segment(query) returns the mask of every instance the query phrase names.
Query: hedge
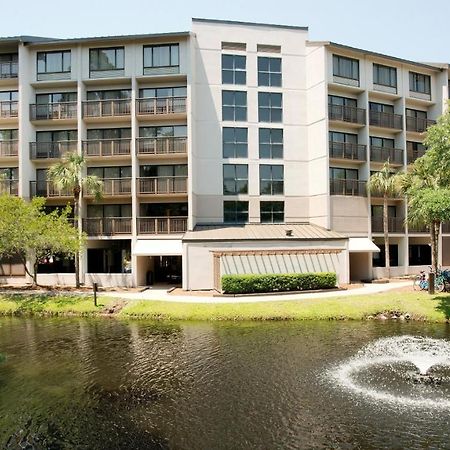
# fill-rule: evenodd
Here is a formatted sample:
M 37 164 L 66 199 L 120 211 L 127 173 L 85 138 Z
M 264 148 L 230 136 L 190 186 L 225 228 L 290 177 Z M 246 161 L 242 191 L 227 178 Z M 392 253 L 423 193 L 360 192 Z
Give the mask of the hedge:
M 326 272 L 320 273 L 292 273 L 288 274 L 238 275 L 226 275 L 222 276 L 222 289 L 224 293 L 231 294 L 256 293 L 291 291 L 297 291 L 321 289 L 328 289 L 336 286 L 337 278 L 335 273 Z

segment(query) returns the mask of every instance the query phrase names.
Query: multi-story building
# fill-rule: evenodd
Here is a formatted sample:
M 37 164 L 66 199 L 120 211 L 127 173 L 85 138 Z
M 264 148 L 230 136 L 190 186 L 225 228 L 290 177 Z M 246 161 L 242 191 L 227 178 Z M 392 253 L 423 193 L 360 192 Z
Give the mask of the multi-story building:
M 449 66 L 413 62 L 328 42 L 309 42 L 307 28 L 299 27 L 194 19 L 191 32 L 58 40 L 25 36 L 0 39 L 0 191 L 27 198 L 45 196 L 49 210 L 71 202 L 71 192 L 61 192 L 47 180 L 47 168 L 69 151 L 81 152 L 87 159 L 87 172 L 104 180 L 102 201 L 84 195 L 79 226 L 90 236 L 81 263 L 84 283 L 132 286 L 164 281 L 179 282 L 187 289 L 219 288 L 221 274 L 334 270 L 342 282 L 383 276 L 382 200 L 375 193 L 367 194 L 366 181 L 387 159 L 394 170 L 401 170 L 424 152 L 423 134 L 444 110 L 448 94 Z M 392 274 L 415 273 L 431 262 L 427 231 L 405 226 L 406 206 L 403 197 L 389 200 Z M 73 263 L 57 255 L 39 265 L 40 283 L 73 283 Z M 13 259 L 2 263 L 2 280 L 23 280 L 24 272 Z M 450 265 L 450 229 L 443 227 L 441 263 Z

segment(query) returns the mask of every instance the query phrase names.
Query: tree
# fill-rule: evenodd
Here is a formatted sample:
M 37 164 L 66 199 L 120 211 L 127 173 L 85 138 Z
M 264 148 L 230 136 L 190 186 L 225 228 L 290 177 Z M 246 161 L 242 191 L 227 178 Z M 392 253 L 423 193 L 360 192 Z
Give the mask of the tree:
M 48 180 L 52 182 L 58 188 L 62 190 L 69 190 L 73 193 L 74 211 L 74 219 L 78 224 L 80 203 L 82 197 L 83 191 L 94 196 L 96 200 L 100 199 L 102 195 L 103 182 L 96 176 L 82 175 L 86 166 L 86 161 L 84 156 L 74 153 L 67 153 L 61 161 L 50 167 L 47 173 Z M 75 269 L 76 287 L 80 287 L 80 268 L 79 266 L 80 254 L 79 250 L 75 255 Z M 82 231 L 80 228 L 79 235 L 81 240 Z
M 7 195 L 0 195 L 0 202 L 0 257 L 18 256 L 24 266 L 26 273 L 32 277 L 34 286 L 37 284 L 37 270 L 39 262 L 56 254 L 63 254 L 74 257 L 79 251 L 84 234 L 80 240 L 77 230 L 73 226 L 68 217 L 70 211 L 69 207 L 60 212 L 56 211 L 46 215 L 44 208 L 45 198 L 34 198 L 30 203 L 19 197 Z M 32 271 L 27 266 L 27 261 L 32 262 Z
M 383 197 L 383 228 L 385 252 L 385 266 L 388 279 L 390 276 L 390 263 L 389 240 L 388 204 L 388 199 L 401 192 L 401 188 L 399 182 L 399 176 L 390 170 L 389 160 L 384 163 L 383 168 L 379 171 L 371 175 L 368 181 L 367 186 L 368 191 L 372 194 L 377 193 Z

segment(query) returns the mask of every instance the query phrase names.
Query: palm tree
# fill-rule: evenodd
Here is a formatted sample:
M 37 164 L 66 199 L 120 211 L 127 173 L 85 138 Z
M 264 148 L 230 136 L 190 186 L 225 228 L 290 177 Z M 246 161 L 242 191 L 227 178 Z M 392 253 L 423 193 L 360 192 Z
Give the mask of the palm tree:
M 368 181 L 367 186 L 368 192 L 372 194 L 376 193 L 383 197 L 383 227 L 385 254 L 385 266 L 388 278 L 390 278 L 390 263 L 389 240 L 388 213 L 388 199 L 401 192 L 400 182 L 398 174 L 392 172 L 388 160 L 384 164 L 381 170 L 371 175 Z
M 80 202 L 82 197 L 83 191 L 94 196 L 97 201 L 102 197 L 103 183 L 97 176 L 82 175 L 86 165 L 86 161 L 84 156 L 74 153 L 67 153 L 62 160 L 49 168 L 47 174 L 48 180 L 54 184 L 59 189 L 73 192 L 74 210 L 74 219 L 76 224 L 78 223 Z M 79 263 L 80 255 L 77 251 L 75 255 L 75 269 L 76 287 L 80 287 L 80 278 Z M 79 235 L 81 240 L 82 229 L 79 226 Z

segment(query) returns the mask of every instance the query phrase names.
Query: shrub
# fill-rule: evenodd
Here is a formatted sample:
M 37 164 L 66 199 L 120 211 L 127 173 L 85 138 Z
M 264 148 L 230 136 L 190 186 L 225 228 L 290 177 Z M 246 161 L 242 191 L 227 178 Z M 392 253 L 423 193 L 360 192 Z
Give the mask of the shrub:
M 222 276 L 222 289 L 224 293 L 231 294 L 254 293 L 272 292 L 293 291 L 297 291 L 334 288 L 336 285 L 337 278 L 335 273 L 327 272 L 321 273 L 292 273 L 288 274 L 236 275 L 226 275 Z

